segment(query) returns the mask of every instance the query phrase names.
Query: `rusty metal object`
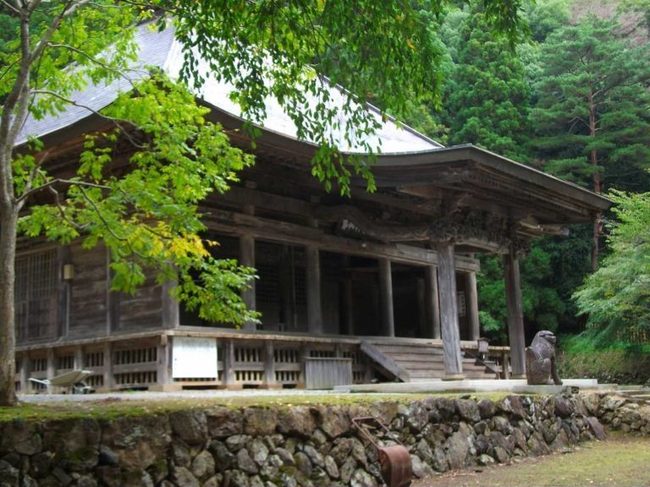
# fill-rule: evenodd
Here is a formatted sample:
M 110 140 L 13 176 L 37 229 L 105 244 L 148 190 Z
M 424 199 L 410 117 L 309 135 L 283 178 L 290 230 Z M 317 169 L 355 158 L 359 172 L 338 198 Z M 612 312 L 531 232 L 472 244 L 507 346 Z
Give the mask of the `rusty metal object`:
M 378 451 L 378 456 L 381 468 L 381 473 L 387 487 L 407 487 L 411 485 L 412 475 L 412 467 L 410 455 L 407 449 L 396 440 L 398 444 L 389 446 L 380 446 L 378 442 L 370 432 L 370 429 L 381 429 L 386 433 L 390 435 L 390 430 L 378 419 L 374 417 L 357 417 L 352 419 L 352 423 L 361 433 Z

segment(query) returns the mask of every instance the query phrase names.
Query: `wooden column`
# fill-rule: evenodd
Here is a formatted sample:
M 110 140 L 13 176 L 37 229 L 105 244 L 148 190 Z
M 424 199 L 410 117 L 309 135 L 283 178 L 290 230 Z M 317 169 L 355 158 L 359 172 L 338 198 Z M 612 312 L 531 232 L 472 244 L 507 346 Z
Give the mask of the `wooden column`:
M 387 258 L 381 258 L 378 260 L 379 264 L 379 282 L 381 309 L 382 329 L 384 336 L 394 337 L 395 333 L 393 299 L 391 263 Z
M 177 286 L 177 282 L 171 281 L 163 284 L 161 289 L 162 311 L 162 322 L 163 328 L 168 329 L 178 328 L 180 325 L 180 315 L 179 302 L 169 294 Z
M 242 235 L 239 240 L 240 256 L 240 263 L 245 266 L 254 267 L 255 265 L 255 239 L 250 235 Z M 255 280 L 252 280 L 249 284 L 249 288 L 243 291 L 242 292 L 242 298 L 248 309 L 252 310 L 256 310 Z M 255 323 L 250 322 L 243 325 L 243 330 L 255 330 L 256 327 Z
M 445 380 L 456 380 L 463 379 L 462 370 L 462 359 L 460 345 L 455 268 L 455 256 L 453 242 L 444 242 L 438 245 L 438 278 L 440 305 L 441 329 L 441 335 L 443 343 L 443 356 L 445 368 Z
M 170 371 L 170 347 L 168 345 L 168 335 L 161 335 L 157 350 L 157 381 L 159 388 L 163 391 L 171 389 L 172 382 L 170 380 L 171 376 Z
M 73 362 L 74 360 L 73 367 L 75 369 L 80 370 L 84 368 L 83 357 L 83 349 L 80 345 L 79 347 L 75 348 Z
M 319 249 L 313 246 L 309 246 L 305 248 L 306 254 L 307 267 L 306 271 L 307 289 L 307 303 L 308 325 L 308 332 L 316 334 L 322 334 L 323 330 L 322 315 L 321 290 L 321 280 L 320 257 Z
M 235 357 L 234 340 L 228 340 L 224 342 L 223 359 L 223 363 L 222 380 L 227 389 L 238 389 L 242 387 L 241 385 L 236 383 L 236 376 L 234 368 L 235 362 Z
M 523 309 L 520 278 L 519 261 L 515 252 L 512 249 L 508 254 L 504 255 L 505 293 L 506 291 L 507 315 L 509 342 L 511 351 L 511 355 L 512 379 L 518 379 L 525 378 L 525 341 L 523 317 Z
M 429 336 L 435 339 L 440 339 L 441 335 L 440 322 L 440 313 L 437 268 L 434 266 L 427 266 L 425 270 L 425 301 L 428 326 L 430 330 L 427 336 Z
M 263 354 L 264 370 L 264 382 L 263 386 L 268 389 L 274 389 L 281 388 L 283 385 L 276 383 L 275 371 L 274 352 L 274 348 L 273 343 L 270 339 L 264 342 Z
M 27 352 L 24 352 L 21 357 L 21 366 L 19 371 L 20 375 L 20 387 L 21 393 L 26 394 L 30 392 L 30 387 L 29 377 L 31 365 L 29 356 Z
M 477 340 L 480 336 L 480 326 L 478 302 L 477 281 L 475 272 L 468 272 L 464 274 L 465 279 L 466 309 L 469 326 L 470 336 L 470 340 Z
M 103 349 L 103 388 L 108 391 L 112 390 L 114 385 L 113 370 L 112 342 L 105 342 Z
M 47 379 L 52 379 L 56 375 L 56 371 L 55 356 L 53 348 L 48 348 L 46 352 L 47 367 L 46 371 L 46 375 Z M 47 386 L 48 394 L 53 392 L 52 386 Z

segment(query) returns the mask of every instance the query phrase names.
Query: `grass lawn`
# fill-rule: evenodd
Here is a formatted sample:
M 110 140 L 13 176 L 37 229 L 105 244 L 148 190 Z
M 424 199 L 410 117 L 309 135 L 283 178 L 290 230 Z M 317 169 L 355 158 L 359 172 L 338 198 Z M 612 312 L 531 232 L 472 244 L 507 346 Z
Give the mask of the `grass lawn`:
M 650 438 L 627 436 L 620 434 L 611 434 L 606 441 L 585 443 L 570 453 L 556 453 L 547 456 L 524 459 L 518 463 L 485 468 L 481 471 L 457 471 L 414 483 L 412 487 L 507 487 L 516 486 L 539 487 L 567 487 L 590 486 L 635 487 L 650 486 Z

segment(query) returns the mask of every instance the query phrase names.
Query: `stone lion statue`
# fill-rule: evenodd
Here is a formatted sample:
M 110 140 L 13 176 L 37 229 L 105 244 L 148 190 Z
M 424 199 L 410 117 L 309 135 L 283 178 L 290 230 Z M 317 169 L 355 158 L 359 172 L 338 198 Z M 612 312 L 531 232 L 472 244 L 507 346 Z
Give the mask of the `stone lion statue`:
M 530 385 L 562 385 L 562 382 L 558 375 L 556 365 L 556 354 L 555 350 L 556 338 L 552 332 L 547 330 L 542 330 L 536 334 L 530 346 L 526 350 L 526 369 L 527 383 Z

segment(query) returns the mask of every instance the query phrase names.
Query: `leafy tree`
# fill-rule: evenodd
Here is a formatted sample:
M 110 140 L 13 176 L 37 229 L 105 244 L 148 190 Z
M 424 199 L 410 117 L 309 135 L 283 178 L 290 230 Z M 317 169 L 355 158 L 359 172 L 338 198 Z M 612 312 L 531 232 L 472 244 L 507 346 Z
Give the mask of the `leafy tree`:
M 130 291 L 142 281 L 146 267 L 155 268 L 158 282 L 178 278 L 175 294 L 208 318 L 241 322 L 255 317 L 245 310 L 238 293 L 253 273 L 233 262 L 211 259 L 207 245 L 197 234 L 203 229 L 196 206 L 210 191 L 225 191 L 239 169 L 253 161 L 231 145 L 219 126 L 209 123 L 187 88 L 202 84 L 196 53 L 204 57 L 216 75 L 236 88 L 236 98 L 249 120 L 263 120 L 266 95 L 274 95 L 296 123 L 299 136 L 310 138 L 321 145 L 312 172 L 329 186 L 336 182 L 345 193 L 352 171 L 361 174 L 372 184 L 366 160 L 341 161 L 329 130 L 340 115 L 327 104 L 329 93 L 320 75 L 325 74 L 348 88 L 344 110 L 351 139 L 360 140 L 377 127 L 359 106 L 369 94 L 379 93 L 386 109 L 399 114 L 409 99 L 437 94 L 436 48 L 428 20 L 439 13 L 446 1 L 417 2 L 363 0 L 355 2 L 281 2 L 153 0 L 142 2 L 71 0 L 50 3 L 39 0 L 2 0 L 2 11 L 17 20 L 15 35 L 0 52 L 0 265 L 0 405 L 14 403 L 14 290 L 16 235 L 43 236 L 63 243 L 79 238 L 88 249 L 103 241 L 111 253 L 114 289 Z M 185 60 L 179 84 L 154 71 L 102 113 L 110 128 L 86 138 L 77 173 L 63 180 L 48 172 L 47 152 L 37 140 L 16 148 L 20 130 L 29 114 L 37 118 L 57 113 L 73 102 L 70 95 L 92 83 L 107 83 L 128 76 L 135 55 L 134 26 L 153 17 L 160 29 L 172 22 L 184 47 Z M 491 23 L 514 38 L 518 28 L 519 1 L 485 1 L 486 14 Z M 121 177 L 108 170 L 116 140 L 132 144 L 131 170 Z M 304 105 L 306 91 L 320 101 L 313 107 Z M 45 194 L 51 204 L 43 204 Z
M 588 325 L 596 334 L 598 343 L 607 343 L 615 341 L 646 343 L 650 332 L 650 193 L 632 194 L 613 190 L 610 195 L 617 205 L 613 210 L 618 220 L 609 224 L 611 232 L 607 239 L 612 252 L 604 258 L 600 268 L 586 279 L 584 286 L 574 294 L 579 310 L 588 316 Z
M 578 25 L 566 27 L 550 35 L 543 47 L 541 60 L 544 70 L 537 86 L 538 102 L 530 117 L 536 130 L 535 144 L 540 157 L 546 161 L 545 170 L 591 188 L 599 194 L 607 186 L 632 190 L 647 187 L 650 183 L 646 170 L 650 165 L 650 96 L 648 81 L 650 77 L 650 60 L 647 47 L 635 48 L 616 36 L 618 25 L 615 21 L 586 17 Z M 592 268 L 596 267 L 599 249 L 599 221 L 594 226 Z

